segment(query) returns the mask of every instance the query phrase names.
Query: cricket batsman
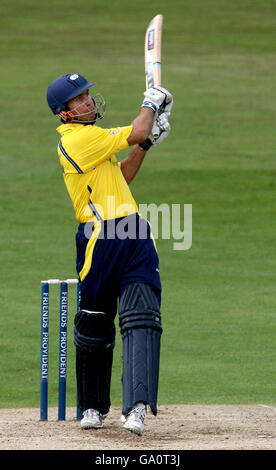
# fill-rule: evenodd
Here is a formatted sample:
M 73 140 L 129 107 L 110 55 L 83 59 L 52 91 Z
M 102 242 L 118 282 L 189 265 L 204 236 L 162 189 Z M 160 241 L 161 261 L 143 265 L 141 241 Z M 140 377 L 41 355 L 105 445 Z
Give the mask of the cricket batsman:
M 98 125 L 105 112 L 105 100 L 99 93 L 90 96 L 90 89 L 95 85 L 78 73 L 70 73 L 59 77 L 50 84 L 47 91 L 47 102 L 53 114 L 58 116 L 62 123 L 57 129 L 60 138 L 57 149 L 65 184 L 71 199 L 78 224 L 76 236 L 76 269 L 79 277 L 81 294 L 80 309 L 76 314 L 74 322 L 74 342 L 76 349 L 76 372 L 79 408 L 84 415 L 80 423 L 81 429 L 101 428 L 110 408 L 110 387 L 115 336 L 114 320 L 118 311 L 123 347 L 123 370 L 122 374 L 123 394 L 122 419 L 124 428 L 139 435 L 143 433 L 147 407 L 156 416 L 160 350 L 160 340 L 162 332 L 160 308 L 161 304 L 161 287 L 158 255 L 149 223 L 139 215 L 137 205 L 128 186 L 137 173 L 149 148 L 159 144 L 169 135 L 170 125 L 168 120 L 173 104 L 173 98 L 170 92 L 161 87 L 153 87 L 146 91 L 137 117 L 127 127 L 103 128 Z M 116 154 L 131 146 L 130 154 L 121 162 L 117 161 Z

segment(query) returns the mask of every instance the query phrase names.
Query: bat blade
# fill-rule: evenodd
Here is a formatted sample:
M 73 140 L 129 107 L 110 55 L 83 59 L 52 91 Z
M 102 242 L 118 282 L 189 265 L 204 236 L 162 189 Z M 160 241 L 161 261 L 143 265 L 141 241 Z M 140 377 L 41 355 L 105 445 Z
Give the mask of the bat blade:
M 145 40 L 145 71 L 146 87 L 147 89 L 154 86 L 161 86 L 161 51 L 162 37 L 163 15 L 158 14 L 150 22 L 146 31 Z

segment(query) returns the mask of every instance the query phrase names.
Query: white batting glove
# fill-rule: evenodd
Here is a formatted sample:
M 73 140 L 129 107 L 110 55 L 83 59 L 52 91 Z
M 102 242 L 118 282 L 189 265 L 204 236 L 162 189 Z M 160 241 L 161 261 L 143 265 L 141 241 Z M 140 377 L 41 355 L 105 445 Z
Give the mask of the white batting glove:
M 168 121 L 169 113 L 164 112 L 159 116 L 156 117 L 153 124 L 152 130 L 147 139 L 139 144 L 139 145 L 142 149 L 147 151 L 152 146 L 158 145 L 159 144 L 163 142 L 163 141 L 168 135 L 171 129 L 170 123 Z
M 163 141 L 168 135 L 171 129 L 171 128 L 170 124 L 168 120 L 169 114 L 165 112 L 162 113 L 162 114 L 155 119 L 153 125 L 152 130 L 148 137 L 154 146 L 159 144 L 163 142 Z
M 165 88 L 161 87 L 157 86 L 159 87 L 154 87 L 150 88 L 145 92 L 144 93 L 145 98 L 144 99 L 141 107 L 147 107 L 151 108 L 154 112 L 159 111 L 159 113 L 166 111 L 170 112 L 172 105 L 171 105 L 170 109 L 166 109 L 166 107 L 170 105 L 173 101 L 173 97 L 171 93 L 167 90 Z
M 168 114 L 169 117 L 170 114 L 174 103 L 173 98 L 170 103 L 169 103 L 164 106 L 162 106 L 160 107 L 158 112 L 159 114 L 164 113 Z
M 159 114 L 166 112 L 168 115 L 169 116 L 173 106 L 174 101 L 173 100 L 173 95 L 165 89 L 161 87 L 157 86 L 156 85 L 155 89 L 160 90 L 167 93 L 167 97 L 166 99 L 160 107 L 158 111 Z

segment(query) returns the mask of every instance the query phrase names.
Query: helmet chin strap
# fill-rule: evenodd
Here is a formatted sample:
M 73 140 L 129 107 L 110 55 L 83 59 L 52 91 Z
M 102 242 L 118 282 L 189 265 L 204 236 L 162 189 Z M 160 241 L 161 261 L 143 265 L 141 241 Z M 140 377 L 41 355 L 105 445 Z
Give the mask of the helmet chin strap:
M 94 120 L 88 121 L 83 121 L 76 119 L 75 119 L 71 122 L 82 124 L 95 124 L 95 123 L 97 119 L 97 115 Z
M 74 119 L 74 114 L 70 111 L 61 111 L 59 114 L 59 116 L 62 120 L 65 123 L 69 123 L 73 121 Z
M 79 116 L 84 116 L 89 114 L 91 113 L 85 113 L 77 115 L 76 115 L 71 111 L 61 111 L 59 114 L 59 116 L 65 124 L 66 123 L 70 123 L 72 122 L 84 124 L 88 124 L 95 123 L 98 117 L 99 117 L 98 113 L 95 113 L 95 116 L 93 120 L 91 120 L 87 121 L 78 119 Z

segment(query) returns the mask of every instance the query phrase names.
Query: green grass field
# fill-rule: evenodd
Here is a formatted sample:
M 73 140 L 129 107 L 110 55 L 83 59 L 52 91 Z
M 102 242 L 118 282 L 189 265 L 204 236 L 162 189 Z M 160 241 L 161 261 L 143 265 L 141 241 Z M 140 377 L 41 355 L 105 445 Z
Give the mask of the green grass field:
M 76 71 L 97 82 L 97 91 L 106 96 L 107 114 L 101 124 L 106 127 L 129 124 L 138 112 L 145 88 L 143 55 L 145 28 L 153 15 L 164 14 L 162 84 L 173 92 L 175 104 L 171 118 L 172 130 L 169 137 L 159 148 L 151 149 L 131 188 L 138 203 L 193 204 L 193 245 L 189 251 L 172 251 L 172 240 L 157 239 L 163 285 L 163 328 L 159 398 L 159 404 L 187 403 L 218 404 L 275 403 L 276 319 L 275 269 L 276 163 L 276 0 L 157 0 L 147 1 L 105 0 L 55 0 L 45 3 L 32 0 L 1 0 L 1 142 L 1 356 L 0 407 L 39 407 L 40 339 L 40 279 L 75 277 L 75 250 L 74 239 L 77 223 L 64 185 L 56 151 L 58 136 L 55 130 L 58 124 L 47 107 L 45 95 L 48 84 L 60 74 Z M 49 405 L 57 405 L 58 368 L 57 357 L 58 291 L 53 287 L 51 301 L 51 328 Z M 70 295 L 68 387 L 67 405 L 75 405 L 75 381 L 73 335 L 73 320 L 75 312 L 75 290 Z M 112 405 L 121 404 L 121 339 L 118 327 L 112 383 Z M 119 160 L 126 155 L 125 151 L 118 155 Z

